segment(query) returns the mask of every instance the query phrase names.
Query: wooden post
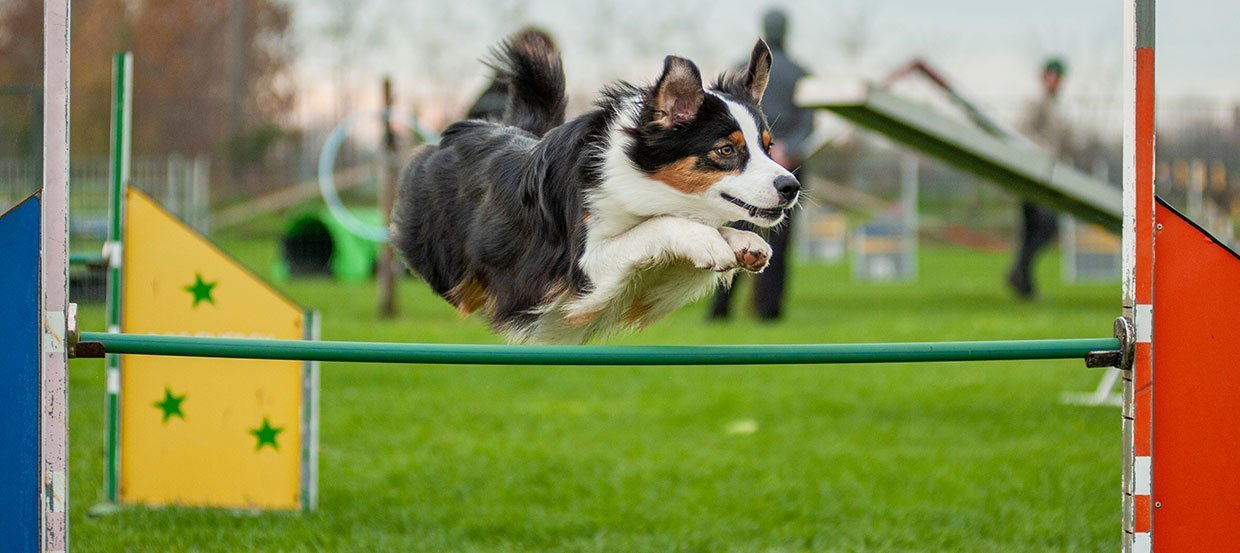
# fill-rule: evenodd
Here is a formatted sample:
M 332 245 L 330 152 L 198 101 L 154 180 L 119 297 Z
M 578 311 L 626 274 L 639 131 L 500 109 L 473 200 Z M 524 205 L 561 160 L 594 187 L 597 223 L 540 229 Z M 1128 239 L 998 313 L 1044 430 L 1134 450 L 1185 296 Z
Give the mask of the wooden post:
M 391 77 L 384 77 L 383 84 L 384 108 L 382 114 L 385 138 L 381 156 L 382 167 L 378 198 L 383 224 L 386 229 L 391 223 L 391 213 L 394 204 L 396 181 L 399 170 L 396 144 L 397 140 L 392 119 L 393 97 Z M 389 241 L 380 245 L 379 259 L 376 274 L 378 305 L 378 315 L 382 318 L 391 318 L 397 315 L 396 296 L 396 273 L 394 253 Z

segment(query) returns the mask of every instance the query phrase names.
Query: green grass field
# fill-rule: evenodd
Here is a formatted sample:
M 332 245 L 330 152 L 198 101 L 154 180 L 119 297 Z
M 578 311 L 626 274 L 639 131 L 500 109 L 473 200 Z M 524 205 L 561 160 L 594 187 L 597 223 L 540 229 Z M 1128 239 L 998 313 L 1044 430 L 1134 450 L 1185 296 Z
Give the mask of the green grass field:
M 322 374 L 321 506 L 314 514 L 250 514 L 192 509 L 126 509 L 112 516 L 91 519 L 85 512 L 102 495 L 103 364 L 76 360 L 71 371 L 72 544 L 81 551 L 678 551 L 691 552 L 896 551 L 1097 551 L 1120 547 L 1120 420 L 1117 408 L 1060 406 L 1060 391 L 1092 389 L 1100 374 L 1074 361 L 812 367 L 493 367 L 325 365 Z M 1119 305 L 1119 287 L 1060 285 L 1053 254 L 1038 267 L 1045 292 L 1037 303 L 1017 302 L 1001 284 L 1007 256 L 927 247 L 916 285 L 870 285 L 851 282 L 846 266 L 797 265 L 786 321 L 769 326 L 741 317 L 729 324 L 706 324 L 703 304 L 692 305 L 644 332 L 611 341 L 628 344 L 844 342 L 1108 336 Z M 373 286 L 310 280 L 292 282 L 285 288 L 296 301 L 322 310 L 325 339 L 448 342 L 496 342 L 477 319 L 462 320 L 415 279 L 401 283 L 402 319 L 383 323 L 373 316 Z M 259 237 L 234 237 L 221 244 L 261 272 L 271 266 L 275 242 Z M 82 327 L 102 328 L 100 308 L 85 309 Z

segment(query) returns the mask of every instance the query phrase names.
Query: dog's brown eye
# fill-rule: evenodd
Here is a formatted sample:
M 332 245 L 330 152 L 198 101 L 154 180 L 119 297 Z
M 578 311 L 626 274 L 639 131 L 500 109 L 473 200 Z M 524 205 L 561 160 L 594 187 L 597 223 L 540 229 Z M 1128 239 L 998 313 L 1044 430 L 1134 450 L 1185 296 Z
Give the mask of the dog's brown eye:
M 730 157 L 735 155 L 736 151 L 734 146 L 730 145 L 725 145 L 715 149 L 716 154 L 722 157 Z

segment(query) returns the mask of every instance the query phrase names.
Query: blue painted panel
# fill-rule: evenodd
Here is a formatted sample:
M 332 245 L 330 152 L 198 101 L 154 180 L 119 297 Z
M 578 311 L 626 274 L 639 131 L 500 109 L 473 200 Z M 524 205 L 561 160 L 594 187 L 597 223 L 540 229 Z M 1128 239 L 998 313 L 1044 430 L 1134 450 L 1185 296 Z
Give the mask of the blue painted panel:
M 0 338 L 5 347 L 0 347 L 0 549 L 6 552 L 38 552 L 40 539 L 39 482 L 39 310 L 40 203 L 37 197 L 31 197 L 0 217 Z

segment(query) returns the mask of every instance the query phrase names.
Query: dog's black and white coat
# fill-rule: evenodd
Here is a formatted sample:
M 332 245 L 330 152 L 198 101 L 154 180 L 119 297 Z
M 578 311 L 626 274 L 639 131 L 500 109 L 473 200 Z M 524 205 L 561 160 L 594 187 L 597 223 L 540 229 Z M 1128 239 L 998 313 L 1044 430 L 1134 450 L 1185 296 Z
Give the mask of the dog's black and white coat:
M 394 244 L 412 270 L 465 315 L 481 308 L 490 318 L 494 329 L 516 342 L 579 343 L 616 330 L 647 325 L 731 279 L 736 270 L 761 271 L 772 253 L 760 235 L 723 226 L 739 219 L 766 228 L 780 223 L 799 195 L 799 181 L 769 156 L 771 138 L 759 105 L 770 71 L 770 49 L 759 39 L 746 70 L 724 74 L 707 90 L 697 67 L 687 59 L 668 55 L 657 83 L 646 88 L 621 83 L 608 88 L 594 110 L 565 123 L 565 84 L 559 51 L 545 34 L 526 31 L 499 45 L 493 65 L 509 83 L 509 98 L 503 122 L 461 121 L 447 127 L 439 144 L 418 149 L 401 177 L 392 226 Z

